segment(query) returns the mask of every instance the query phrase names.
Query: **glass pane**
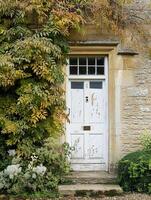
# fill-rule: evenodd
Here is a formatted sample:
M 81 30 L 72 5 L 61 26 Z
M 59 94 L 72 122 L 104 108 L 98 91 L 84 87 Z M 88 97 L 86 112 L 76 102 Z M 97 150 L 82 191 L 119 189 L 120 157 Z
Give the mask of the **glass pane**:
M 104 75 L 104 67 L 97 67 L 97 75 Z
M 79 65 L 86 65 L 86 58 L 85 57 L 81 57 L 80 59 L 79 57 Z
M 88 69 L 88 74 L 91 75 L 95 75 L 95 66 L 89 66 Z
M 71 82 L 71 89 L 83 89 L 84 87 L 84 83 L 82 82 Z
M 97 65 L 104 65 L 104 58 L 103 57 L 101 58 L 97 58 Z
M 95 89 L 102 89 L 102 82 L 96 82 L 92 81 L 94 82 L 90 82 L 90 88 Z
M 95 58 L 93 57 L 89 57 L 88 60 L 88 65 L 95 65 Z
M 70 67 L 70 75 L 77 75 L 78 71 L 77 67 L 73 66 L 75 67 Z
M 69 61 L 70 65 L 77 65 L 78 61 L 77 63 L 77 58 L 75 57 L 70 57 L 70 63 Z
M 82 75 L 86 75 L 86 66 L 79 66 L 79 74 Z

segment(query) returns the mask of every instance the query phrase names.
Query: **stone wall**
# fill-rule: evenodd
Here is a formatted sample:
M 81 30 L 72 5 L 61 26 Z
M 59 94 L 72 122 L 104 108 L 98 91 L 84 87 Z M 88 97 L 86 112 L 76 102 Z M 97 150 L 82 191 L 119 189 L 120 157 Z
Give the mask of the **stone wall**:
M 114 171 L 120 158 L 127 154 L 127 153 L 132 152 L 141 148 L 140 141 L 139 137 L 145 129 L 151 130 L 151 61 L 147 55 L 147 54 L 142 51 L 138 50 L 139 55 L 133 55 L 129 52 L 124 52 L 122 55 L 118 53 L 123 51 L 124 47 L 119 40 L 119 44 L 113 47 L 113 50 L 107 53 L 101 52 L 101 48 L 101 43 L 111 43 L 117 41 L 117 38 L 112 36 L 108 34 L 102 34 L 98 29 L 93 26 L 87 26 L 85 35 L 74 33 L 70 39 L 72 41 L 80 41 L 84 42 L 88 41 L 91 45 L 90 50 L 95 48 L 95 44 L 93 47 L 93 43 L 97 44 L 96 47 L 97 55 L 103 53 L 109 57 L 109 98 L 109 133 L 108 131 L 109 139 L 109 171 Z M 78 50 L 76 53 L 74 48 L 72 52 L 74 54 L 78 53 L 83 54 L 92 53 L 87 51 L 87 46 L 83 53 L 79 49 L 78 42 L 74 45 L 78 47 Z M 139 46 L 141 46 L 141 40 Z M 131 39 L 127 38 L 126 40 Z
M 132 84 L 127 86 L 128 85 L 122 85 L 121 88 L 121 118 L 122 128 L 120 140 L 121 140 L 121 156 L 128 153 L 129 152 L 134 151 L 140 148 L 140 142 L 139 138 L 140 134 L 142 134 L 145 129 L 147 129 L 151 130 L 151 60 L 145 58 L 141 55 L 135 58 L 137 62 L 135 67 L 131 69 L 132 78 L 134 79 Z

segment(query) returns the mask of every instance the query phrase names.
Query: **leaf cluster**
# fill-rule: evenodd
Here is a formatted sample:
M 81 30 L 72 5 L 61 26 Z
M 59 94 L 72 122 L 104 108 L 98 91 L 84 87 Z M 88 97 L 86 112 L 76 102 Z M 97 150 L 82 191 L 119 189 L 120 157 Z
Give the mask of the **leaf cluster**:
M 37 149 L 26 161 L 20 157 L 16 156 L 9 156 L 11 161 L 7 167 L 4 167 L 2 171 L 0 171 L 0 192 L 7 194 L 20 195 L 20 197 L 27 195 L 31 195 L 35 196 L 41 192 L 42 196 L 51 195 L 57 192 L 57 185 L 63 181 L 63 176 L 70 170 L 69 164 L 67 159 L 69 155 L 69 148 L 67 144 L 60 145 L 57 141 L 50 137 L 42 148 Z M 14 172 L 15 169 L 15 174 Z
M 123 187 L 124 191 L 141 192 L 149 193 L 151 192 L 150 188 L 151 184 L 151 152 L 149 151 L 137 151 L 139 152 L 134 152 L 127 155 L 123 158 L 120 161 L 118 167 L 118 178 L 119 184 Z
M 6 1 L 0 0 L 0 85 L 1 92 L 0 97 L 0 123 L 1 133 L 0 137 L 3 138 L 3 146 L 7 145 L 6 151 L 10 148 L 16 148 L 19 155 L 26 156 L 28 157 L 36 148 L 42 145 L 44 140 L 48 137 L 56 137 L 64 132 L 63 127 L 63 122 L 66 118 L 65 109 L 64 91 L 62 85 L 64 81 L 64 68 L 68 51 L 67 34 L 68 36 L 70 30 L 79 26 L 83 23 L 83 19 L 81 15 L 81 11 L 84 1 L 69 1 L 64 0 L 60 1 L 48 0 L 10 0 Z
M 113 37 L 113 35 L 117 36 L 121 39 L 124 40 L 124 36 L 127 39 L 126 33 L 128 32 L 128 37 L 131 38 L 131 42 L 134 44 L 141 40 L 146 44 L 145 41 L 149 39 L 150 38 L 150 34 L 148 28 L 149 28 L 150 20 L 150 12 L 148 8 L 150 7 L 149 3 L 143 3 L 143 1 L 137 2 L 139 1 L 131 0 L 100 0 L 102 1 L 96 0 L 91 0 L 85 10 L 86 19 L 87 19 L 89 23 L 93 23 L 100 27 L 103 33 L 107 34 L 109 32 Z

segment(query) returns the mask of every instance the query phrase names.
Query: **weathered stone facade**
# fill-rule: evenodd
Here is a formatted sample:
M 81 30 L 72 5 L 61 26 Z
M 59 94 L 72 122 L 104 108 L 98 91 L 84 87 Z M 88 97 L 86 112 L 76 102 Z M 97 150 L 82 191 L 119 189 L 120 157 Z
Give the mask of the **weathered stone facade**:
M 151 60 L 145 58 L 141 55 L 140 55 L 136 57 L 137 62 L 135 66 L 131 69 L 130 68 L 133 80 L 133 83 L 127 86 L 122 85 L 121 88 L 121 116 L 122 130 L 120 139 L 121 141 L 121 156 L 131 151 L 134 151 L 140 148 L 139 135 L 142 134 L 145 129 L 151 130 L 151 76 Z
M 113 37 L 108 34 L 102 34 L 99 30 L 91 25 L 87 26 L 85 34 L 83 35 L 73 33 L 71 40 L 73 44 L 71 45 L 71 54 L 80 54 L 84 55 L 89 54 L 95 54 L 95 47 L 97 54 L 104 54 L 108 56 L 109 60 L 109 75 L 108 79 L 109 85 L 108 95 L 109 99 L 108 103 L 109 109 L 109 134 L 109 172 L 115 169 L 118 161 L 122 157 L 128 153 L 135 151 L 141 148 L 140 141 L 140 136 L 145 129 L 151 130 L 151 60 L 147 54 L 142 51 L 138 50 L 138 54 L 130 49 L 121 48 L 121 44 L 119 40 L 116 45 L 117 38 Z M 75 47 L 73 49 L 72 45 Z

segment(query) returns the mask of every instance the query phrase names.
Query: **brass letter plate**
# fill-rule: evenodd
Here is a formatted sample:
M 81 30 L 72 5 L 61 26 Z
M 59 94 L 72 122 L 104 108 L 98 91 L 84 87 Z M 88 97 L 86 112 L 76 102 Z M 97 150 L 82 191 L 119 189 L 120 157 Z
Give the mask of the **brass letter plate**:
M 83 126 L 83 130 L 86 131 L 90 131 L 91 130 L 91 126 Z

